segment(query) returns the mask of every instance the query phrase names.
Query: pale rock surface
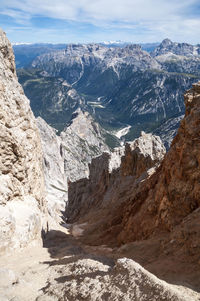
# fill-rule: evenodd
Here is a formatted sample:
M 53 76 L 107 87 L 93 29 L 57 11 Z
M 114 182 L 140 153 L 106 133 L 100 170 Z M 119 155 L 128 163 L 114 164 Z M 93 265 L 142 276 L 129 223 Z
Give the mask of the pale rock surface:
M 39 134 L 36 125 L 34 117 L 30 108 L 28 99 L 24 95 L 23 90 L 19 84 L 16 75 L 14 57 L 11 45 L 7 39 L 5 34 L 0 28 L 0 188 L 0 210 L 1 214 L 0 227 L 0 252 L 4 252 L 8 248 L 14 248 L 19 247 L 40 236 L 41 226 L 40 216 L 43 209 L 44 195 L 44 187 L 42 163 L 42 153 Z
M 60 137 L 56 134 L 56 130 L 49 126 L 40 116 L 36 120 L 40 133 L 43 151 L 44 158 L 43 163 L 45 180 L 47 207 L 48 212 L 54 220 L 60 221 L 61 211 L 65 210 L 65 206 L 68 198 L 67 191 L 67 176 L 64 169 L 64 159 L 62 151 L 62 141 Z
M 104 151 L 109 152 L 109 148 L 105 143 L 103 136 L 104 132 L 100 127 L 87 112 L 83 112 L 83 111 L 79 109 L 73 114 L 71 122 L 67 126 L 61 133 L 60 136 L 62 140 L 62 148 L 65 164 L 65 169 L 68 174 L 68 180 L 73 181 L 80 179 L 84 177 L 88 177 L 89 175 L 88 163 L 90 163 L 92 158 L 97 156 L 103 153 Z
M 162 301 L 193 301 L 198 300 L 198 294 L 196 294 L 191 290 L 181 287 L 169 284 L 161 280 L 146 270 L 141 265 L 130 259 L 124 258 L 118 259 L 114 266 L 110 264 L 108 259 L 102 257 L 99 261 L 91 256 L 91 259 L 80 259 L 75 262 L 69 263 L 68 266 L 57 268 L 57 282 L 54 280 L 50 287 L 45 290 L 45 295 L 38 298 L 37 301 L 41 301 L 50 300 L 57 300 L 61 301 L 68 300 L 72 301 L 81 300 L 95 301 L 112 300 L 125 300 L 130 301 L 134 300 L 143 301 L 155 300 Z
M 37 118 L 37 123 L 40 133 L 44 157 L 44 167 L 45 181 L 47 192 L 47 197 L 46 195 L 48 212 L 54 219 L 54 220 L 61 221 L 62 211 L 64 211 L 68 200 L 68 181 L 75 181 L 81 178 L 89 177 L 89 169 L 88 165 L 92 159 L 106 150 L 109 154 L 109 149 L 105 143 L 103 136 L 103 131 L 100 127 L 87 112 L 82 112 L 81 110 L 77 110 L 73 115 L 71 122 L 67 125 L 60 135 L 40 117 Z
M 118 169 L 120 167 L 121 163 L 121 158 L 124 156 L 125 152 L 125 147 L 117 147 L 111 152 L 110 156 L 109 165 L 109 173 L 110 173 L 114 170 Z
M 79 241 L 67 233 L 55 231 L 50 231 L 47 235 L 44 244 L 44 248 L 33 246 L 24 249 L 21 252 L 10 255 L 7 254 L 0 258 L 0 267 L 6 263 L 7 268 L 0 268 L 0 276 L 6 273 L 4 278 L 0 282 L 0 300 L 35 301 L 74 301 L 85 300 L 89 301 L 122 300 L 136 300 L 195 301 L 199 300 L 199 294 L 188 288 L 178 285 L 173 285 L 159 279 L 145 269 L 133 260 L 123 257 L 115 259 L 112 256 L 114 250 L 105 246 L 92 247 L 81 245 Z

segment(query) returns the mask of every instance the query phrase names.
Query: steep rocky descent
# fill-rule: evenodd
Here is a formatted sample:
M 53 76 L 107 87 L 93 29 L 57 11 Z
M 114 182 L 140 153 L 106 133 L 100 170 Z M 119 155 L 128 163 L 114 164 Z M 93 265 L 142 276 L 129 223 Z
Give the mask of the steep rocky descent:
M 22 89 L 17 80 L 13 51 L 11 45 L 7 39 L 5 34 L 0 28 L 0 138 L 1 142 L 0 155 L 0 213 L 1 217 L 0 226 L 0 253 L 9 248 L 13 248 L 23 246 L 40 235 L 41 227 L 41 210 L 43 210 L 44 192 L 44 187 L 42 163 L 42 154 L 39 134 L 36 125 L 34 117 L 30 108 L 28 99 L 25 96 Z
M 122 257 L 117 249 L 118 256 L 115 258 L 113 249 L 104 246 L 96 247 L 92 247 L 81 245 L 78 239 L 74 238 L 70 235 L 57 231 L 51 232 L 50 230 L 44 242 L 44 248 L 34 246 L 30 246 L 22 251 L 9 256 L 7 255 L 0 257 L 0 297 L 1 301 L 15 300 L 24 301 L 64 301 L 68 300 L 73 301 L 85 300 L 90 301 L 121 300 L 140 300 L 147 301 L 151 300 L 166 301 L 199 301 L 199 294 L 186 287 L 179 285 L 173 285 L 155 277 L 136 262 L 130 259 Z
M 119 243 L 149 238 L 157 232 L 162 231 L 170 232 L 188 216 L 195 210 L 199 208 L 199 193 L 200 189 L 198 180 L 199 176 L 199 141 L 200 130 L 199 125 L 200 95 L 199 84 L 194 84 L 192 89 L 188 91 L 185 95 L 186 114 L 182 121 L 177 135 L 174 139 L 171 147 L 164 159 L 161 166 L 151 177 L 146 179 L 146 181 L 140 182 L 136 185 L 132 182 L 126 192 L 122 190 L 124 179 L 121 179 L 121 184 L 117 189 L 118 193 L 115 199 L 115 204 L 122 203 L 122 206 L 115 210 L 113 214 L 115 217 L 110 223 L 110 227 L 114 229 L 116 225 L 119 232 L 117 239 Z M 132 156 L 127 164 L 123 169 L 125 174 L 130 174 L 130 162 L 133 162 L 133 166 L 134 170 L 141 161 L 139 157 L 139 162 Z M 104 197 L 99 196 L 99 202 L 103 203 Z M 107 190 L 108 189 L 103 183 L 101 189 Z M 113 231 L 107 228 L 108 233 Z M 129 156 L 124 157 L 129 159 Z
M 57 221 L 61 215 L 61 211 L 64 211 L 68 198 L 68 181 L 75 181 L 81 178 L 88 177 L 89 173 L 88 165 L 92 159 L 106 150 L 109 154 L 109 149 L 105 143 L 104 132 L 88 113 L 77 110 L 74 114 L 71 120 L 59 136 L 56 130 L 51 127 L 40 117 L 37 118 L 37 124 L 40 131 L 44 156 L 44 166 L 45 180 L 47 191 L 47 205 L 49 214 Z
M 199 291 L 200 287 L 199 279 L 200 275 L 199 262 L 200 247 L 199 228 L 200 209 L 199 198 L 199 179 L 200 119 L 200 83 L 194 84 L 192 89 L 185 94 L 186 115 L 181 122 L 177 136 L 173 139 L 172 146 L 155 172 L 151 169 L 136 180 L 132 176 L 120 177 L 116 172 L 116 178 L 107 176 L 99 177 L 97 182 L 94 174 L 95 183 L 82 182 L 72 183 L 70 197 L 72 201 L 71 205 L 76 204 L 76 214 L 72 217 L 80 226 L 81 241 L 88 244 L 93 245 L 122 246 L 116 249 L 117 254 L 131 258 L 137 261 L 154 274 L 172 283 L 178 283 L 192 287 Z M 127 156 L 129 164 L 124 164 L 124 172 L 130 173 L 131 156 Z M 88 185 L 90 191 L 89 195 L 84 195 L 84 185 Z M 135 167 L 140 163 L 132 156 Z
M 199 291 L 199 254 L 200 250 L 199 231 L 199 217 L 200 213 L 199 206 L 200 193 L 199 180 L 199 161 L 200 111 L 200 83 L 192 85 L 194 87 L 185 94 L 186 113 L 184 118 L 181 122 L 177 136 L 173 140 L 172 145 L 169 151 L 165 156 L 161 165 L 154 174 L 141 181 L 134 182 L 130 181 L 127 186 L 125 180 L 122 177 L 120 182 L 114 190 L 115 194 L 109 194 L 109 202 L 114 205 L 106 221 L 99 217 L 99 224 L 97 223 L 98 211 L 93 220 L 92 216 L 86 216 L 81 222 L 89 222 L 84 233 L 83 240 L 91 244 L 108 244 L 119 245 L 133 242 L 132 255 L 133 257 L 139 245 L 143 245 L 142 249 L 144 253 L 143 256 L 148 262 L 149 258 L 145 246 L 149 244 L 151 248 L 157 250 L 156 257 L 151 252 L 151 268 L 156 274 L 160 269 L 160 275 L 168 269 L 167 273 L 172 276 L 172 262 L 177 261 L 177 269 L 180 272 L 176 276 L 176 281 L 181 280 L 193 284 Z M 169 263 L 169 269 L 162 265 L 163 260 Z M 99 203 L 104 202 L 105 197 L 99 197 Z M 139 262 L 143 261 L 142 257 L 137 255 Z M 157 262 L 157 268 L 153 267 L 153 262 Z
M 147 238 L 155 232 L 160 230 L 173 231 L 174 227 L 179 224 L 194 211 L 199 208 L 200 191 L 199 180 L 200 171 L 199 167 L 200 125 L 200 88 L 200 83 L 192 85 L 194 87 L 185 94 L 185 99 L 186 111 L 185 116 L 180 125 L 177 136 L 173 140 L 172 145 L 162 164 L 161 168 L 157 172 L 145 185 L 148 187 L 148 192 L 145 188 L 140 190 L 140 195 L 134 194 L 132 200 L 127 203 L 130 211 L 123 210 L 124 215 L 122 223 L 123 229 L 119 236 L 121 241 L 124 241 Z M 134 205 L 141 202 L 139 209 L 133 214 L 132 209 Z M 139 197 L 143 193 L 142 198 Z
M 111 154 L 105 153 L 91 161 L 89 179 L 80 179 L 79 181 L 69 184 L 69 198 L 68 205 L 66 209 L 66 214 L 70 221 L 80 221 L 87 220 L 88 215 L 92 223 L 95 221 L 95 223 L 102 224 L 101 229 L 103 224 L 102 219 L 109 224 L 110 218 L 107 216 L 112 215 L 113 210 L 113 206 L 118 207 L 123 200 L 119 195 L 123 196 L 129 194 L 129 186 L 141 181 L 148 177 L 148 173 L 154 172 L 151 168 L 159 164 L 165 153 L 165 149 L 161 142 L 160 138 L 149 134 L 142 133 L 141 137 L 130 143 L 128 143 L 123 147 L 115 149 Z

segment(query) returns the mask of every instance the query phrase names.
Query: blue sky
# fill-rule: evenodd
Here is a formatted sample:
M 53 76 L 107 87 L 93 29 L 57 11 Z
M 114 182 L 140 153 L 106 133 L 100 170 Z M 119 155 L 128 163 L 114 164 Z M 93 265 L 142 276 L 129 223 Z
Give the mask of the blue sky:
M 112 40 L 117 40 L 128 41 L 137 43 L 148 42 L 157 42 L 161 41 L 165 38 L 169 38 L 174 41 L 182 42 L 186 42 L 194 44 L 200 43 L 200 5 L 199 0 L 114 0 L 0 0 L 0 25 L 7 34 L 11 42 L 23 42 L 27 43 L 40 42 L 62 43 L 81 42 L 98 42 Z

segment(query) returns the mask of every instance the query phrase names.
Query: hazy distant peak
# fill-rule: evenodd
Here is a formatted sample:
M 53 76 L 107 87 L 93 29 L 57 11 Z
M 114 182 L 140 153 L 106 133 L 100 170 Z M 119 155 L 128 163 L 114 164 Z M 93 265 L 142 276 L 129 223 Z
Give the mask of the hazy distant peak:
M 174 43 L 169 39 L 167 38 L 163 40 L 160 45 L 163 45 L 161 46 L 166 47 L 171 45 Z
M 159 44 L 152 53 L 152 55 L 153 57 L 158 56 L 169 55 L 188 56 L 198 56 L 199 54 L 199 48 L 198 46 L 194 46 L 187 43 L 181 43 L 173 42 L 169 39 L 167 38 L 162 41 L 160 45 Z

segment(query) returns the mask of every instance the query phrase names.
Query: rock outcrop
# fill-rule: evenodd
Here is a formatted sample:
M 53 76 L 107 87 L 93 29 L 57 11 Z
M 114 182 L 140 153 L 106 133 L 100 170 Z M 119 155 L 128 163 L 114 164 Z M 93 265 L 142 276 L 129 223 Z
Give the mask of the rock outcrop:
M 69 184 L 69 201 L 66 210 L 66 214 L 70 221 L 87 220 L 86 216 L 90 217 L 92 222 L 102 223 L 102 218 L 105 222 L 110 220 L 107 215 L 113 214 L 113 206 L 118 207 L 123 200 L 124 194 L 129 194 L 129 189 L 130 185 L 134 185 L 148 177 L 148 174 L 153 172 L 152 168 L 158 166 L 165 153 L 165 149 L 159 137 L 142 132 L 141 137 L 125 145 L 125 147 L 117 148 L 111 154 L 107 153 L 104 153 L 100 156 L 93 159 L 89 168 L 90 170 L 89 179 L 79 179 L 81 180 Z
M 198 181 L 200 173 L 199 165 L 200 157 L 199 159 L 200 113 L 200 83 L 192 85 L 194 87 L 185 94 L 186 113 L 184 118 L 181 122 L 177 136 L 173 140 L 172 145 L 169 151 L 166 155 L 160 167 L 149 177 L 145 172 L 145 167 L 150 168 L 155 162 L 155 158 L 150 160 L 142 154 L 144 148 L 149 155 L 150 150 L 155 149 L 152 143 L 150 148 L 145 146 L 147 142 L 147 136 L 143 138 L 143 143 L 135 142 L 135 146 L 132 152 L 126 146 L 126 152 L 121 164 L 120 170 L 121 176 L 118 175 L 116 181 L 117 185 L 109 187 L 110 175 L 106 172 L 102 173 L 98 172 L 99 178 L 90 184 L 88 188 L 89 194 L 82 190 L 82 195 L 79 194 L 76 188 L 76 183 L 71 185 L 71 192 L 69 204 L 76 204 L 76 211 L 80 210 L 79 204 L 84 204 L 83 199 L 88 200 L 91 207 L 97 208 L 95 202 L 112 206 L 112 213 L 103 226 L 103 221 L 101 224 L 101 237 L 104 242 L 112 241 L 119 244 L 126 243 L 133 241 L 147 239 L 156 235 L 161 232 L 172 233 L 192 214 L 196 210 L 198 216 L 200 186 Z M 91 220 L 85 218 L 83 222 Z M 77 187 L 83 185 L 79 182 Z M 140 155 L 136 152 L 140 150 Z M 195 254 L 198 253 L 196 248 Z M 95 187 L 93 191 L 91 187 Z
M 62 140 L 62 150 L 64 154 L 65 162 L 65 168 L 69 175 L 69 180 L 72 181 L 82 178 L 89 175 L 88 163 L 92 161 L 90 160 L 105 151 L 109 152 L 109 147 L 105 144 L 105 140 L 104 136 L 105 132 L 94 120 L 90 115 L 90 114 L 79 109 L 72 115 L 72 118 L 70 122 L 61 133 L 60 136 Z
M 119 236 L 122 242 L 124 241 L 147 238 L 155 232 L 160 230 L 171 231 L 188 216 L 200 206 L 200 186 L 199 182 L 200 170 L 199 166 L 200 158 L 199 148 L 200 146 L 200 91 L 200 83 L 192 85 L 194 87 L 185 94 L 185 101 L 186 111 L 184 119 L 182 120 L 177 134 L 172 143 L 172 145 L 164 160 L 160 169 L 152 177 L 142 190 L 140 186 L 140 194 L 135 193 L 131 201 L 125 206 L 129 208 L 129 212 L 125 209 L 123 213 L 124 215 L 122 223 L 124 228 Z M 139 202 L 142 203 L 138 211 L 133 214 L 132 208 Z
M 150 273 L 137 263 L 130 259 L 124 258 L 118 259 L 114 267 L 105 262 L 103 260 L 99 261 L 95 258 L 79 259 L 74 263 L 70 263 L 67 268 L 63 270 L 63 267 L 57 269 L 58 279 L 66 281 L 53 282 L 52 285 L 45 290 L 47 296 L 42 296 L 37 299 L 38 301 L 55 300 L 63 301 L 68 300 L 74 301 L 79 300 L 101 301 L 106 300 L 124 300 L 131 301 L 135 300 L 146 301 L 152 300 L 157 301 L 198 301 L 198 295 L 191 290 L 166 283 Z
M 200 170 L 199 166 L 200 158 L 200 82 L 193 85 L 192 89 L 186 92 L 185 97 L 186 112 L 177 134 L 172 143 L 170 150 L 165 156 L 161 164 L 156 170 L 149 165 L 148 160 L 143 157 L 145 164 L 141 161 L 142 157 L 136 151 L 130 152 L 130 146 L 127 147 L 119 169 L 110 174 L 104 169 L 101 173 L 96 163 L 96 170 L 99 177 L 93 176 L 94 181 L 84 180 L 71 184 L 69 205 L 76 207 L 72 221 L 76 221 L 80 225 L 79 234 L 81 241 L 90 245 L 105 245 L 116 248 L 118 256 L 122 255 L 133 259 L 137 261 L 150 271 L 167 281 L 186 283 L 199 291 L 199 279 L 200 275 L 199 264 L 200 243 L 199 234 L 200 202 L 200 186 L 199 182 Z M 143 167 L 147 164 L 150 169 L 142 173 Z M 94 166 L 91 171 L 95 171 Z
M 60 137 L 56 134 L 56 130 L 49 126 L 40 116 L 36 120 L 37 124 L 40 134 L 42 144 L 43 154 L 43 165 L 45 182 L 46 194 L 46 199 L 47 203 L 46 204 L 47 210 L 50 216 L 55 220 L 59 222 L 62 215 L 61 212 L 65 210 L 66 203 L 68 199 L 67 188 L 68 187 L 67 180 L 67 176 L 64 169 L 64 159 L 62 151 L 62 141 Z
M 44 195 L 44 187 L 42 163 L 42 154 L 39 134 L 36 125 L 34 117 L 30 108 L 28 99 L 24 95 L 23 90 L 19 84 L 16 75 L 14 57 L 11 45 L 7 39 L 5 34 L 0 28 L 0 144 L 0 233 L 0 253 L 9 248 L 19 247 L 24 245 L 39 235 L 41 230 L 41 210 L 43 209 Z

